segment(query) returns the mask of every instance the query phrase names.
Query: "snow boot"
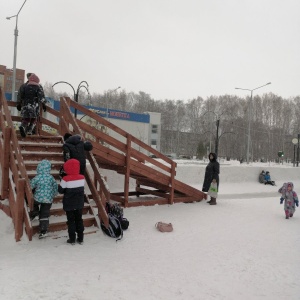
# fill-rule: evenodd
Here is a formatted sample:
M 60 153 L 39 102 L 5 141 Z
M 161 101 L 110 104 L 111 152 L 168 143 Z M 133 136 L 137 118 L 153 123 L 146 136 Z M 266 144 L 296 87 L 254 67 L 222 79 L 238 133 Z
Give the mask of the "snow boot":
M 77 240 L 76 240 L 78 244 L 83 245 L 83 240 L 81 240 L 77 238 Z
M 293 217 L 293 213 L 292 215 L 291 213 L 289 217 Z
M 289 219 L 289 216 L 286 216 L 286 219 Z
M 41 231 L 39 235 L 39 239 L 41 239 L 47 237 L 48 235 L 47 231 Z
M 32 135 L 33 133 L 33 126 L 35 125 L 31 124 L 27 127 L 27 133 L 26 131 L 27 135 Z
M 68 239 L 67 242 L 68 244 L 75 245 L 75 241 L 73 241 L 70 239 Z
M 217 205 L 216 198 L 213 197 L 212 196 L 209 204 L 212 205 Z
M 25 127 L 21 125 L 22 126 L 19 126 L 20 133 L 23 138 L 27 137 L 26 136 L 26 134 Z

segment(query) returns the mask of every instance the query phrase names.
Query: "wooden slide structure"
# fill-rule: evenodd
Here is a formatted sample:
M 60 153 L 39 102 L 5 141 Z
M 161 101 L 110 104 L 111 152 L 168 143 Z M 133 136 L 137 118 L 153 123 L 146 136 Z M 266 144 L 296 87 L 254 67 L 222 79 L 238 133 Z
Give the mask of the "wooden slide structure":
M 117 201 L 124 207 L 199 201 L 206 198 L 206 194 L 176 179 L 176 163 L 140 140 L 69 98 L 61 97 L 59 111 L 47 106 L 47 113 L 41 110 L 36 135 L 21 137 L 15 123 L 21 121 L 20 116 L 14 116 L 12 110 L 16 111 L 16 103 L 5 99 L 3 91 L 0 87 L 0 166 L 1 174 L 0 208 L 13 220 L 16 242 L 21 239 L 24 229 L 29 239 L 38 231 L 38 220 L 31 221 L 28 213 L 33 207 L 34 200 L 30 185 L 30 179 L 35 176 L 38 163 L 43 159 L 48 159 L 52 165 L 51 173 L 59 182 L 59 171 L 63 163 L 62 145 L 63 141 L 62 136 L 67 132 L 80 135 L 92 142 L 93 150 L 86 153 L 89 166 L 86 171 L 85 177 L 88 188 L 85 197 L 85 203 L 83 214 L 85 233 L 91 233 L 98 230 L 101 221 L 108 226 L 108 217 L 105 210 L 105 202 L 111 200 Z M 62 195 L 58 195 L 54 200 L 50 213 L 49 233 L 67 229 L 65 213 L 62 208 Z M 119 192 L 111 193 L 104 176 L 100 173 L 101 169 L 116 171 L 124 180 L 124 189 Z M 74 110 L 80 111 L 88 122 L 77 119 L 72 115 Z M 135 180 L 135 189 L 130 192 L 130 180 Z M 151 158 L 150 155 L 155 155 L 158 159 Z M 58 122 L 50 121 L 54 119 Z

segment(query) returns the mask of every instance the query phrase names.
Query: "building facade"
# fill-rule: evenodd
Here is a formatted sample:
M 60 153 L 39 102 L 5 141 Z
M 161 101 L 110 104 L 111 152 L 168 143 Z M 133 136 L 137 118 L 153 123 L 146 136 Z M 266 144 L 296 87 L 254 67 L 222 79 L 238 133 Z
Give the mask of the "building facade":
M 3 65 L 0 65 L 0 85 L 6 95 L 6 99 L 9 95 L 11 97 L 12 88 L 13 78 L 13 69 L 7 69 L 7 67 Z M 25 74 L 25 70 L 20 69 L 16 69 L 16 83 L 15 90 L 18 91 L 20 87 L 24 82 Z
M 161 113 L 151 112 L 146 112 L 142 114 L 99 107 L 91 106 L 84 106 L 88 109 L 96 113 L 100 116 L 107 119 L 108 121 L 122 129 L 146 144 L 150 146 L 158 151 L 161 151 L 161 144 L 160 140 L 161 134 Z M 125 138 L 121 136 L 115 132 L 104 126 L 96 129 L 104 131 L 109 135 L 115 138 L 120 141 L 125 142 Z M 77 114 L 77 118 L 87 123 L 91 126 L 97 127 L 97 124 L 92 124 L 93 121 L 89 117 L 82 114 L 78 110 Z M 59 110 L 59 101 L 54 100 L 46 97 L 49 101 L 50 106 L 53 106 L 54 109 Z M 142 151 L 139 145 L 133 143 L 133 147 L 138 150 L 143 152 L 148 155 L 148 151 Z

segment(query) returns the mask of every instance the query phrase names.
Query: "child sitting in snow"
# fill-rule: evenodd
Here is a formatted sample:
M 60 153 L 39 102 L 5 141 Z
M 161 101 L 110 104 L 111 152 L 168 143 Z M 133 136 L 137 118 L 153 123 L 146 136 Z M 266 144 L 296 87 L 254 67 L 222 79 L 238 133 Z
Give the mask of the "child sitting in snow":
M 263 169 L 262 171 L 259 175 L 259 182 L 261 183 L 265 183 L 265 172 Z
M 267 184 L 273 185 L 274 186 L 275 185 L 275 181 L 272 181 L 270 176 L 270 172 L 268 170 L 265 175 L 265 180 L 264 184 L 266 185 Z
M 280 203 L 281 205 L 284 201 L 284 208 L 286 219 L 289 219 L 291 216 L 292 218 L 295 211 L 295 206 L 297 206 L 298 208 L 299 203 L 297 195 L 295 191 L 293 191 L 293 183 L 291 182 L 286 182 L 288 183 L 284 183 L 282 187 L 280 188 L 278 192 L 282 194 L 281 198 L 280 199 Z

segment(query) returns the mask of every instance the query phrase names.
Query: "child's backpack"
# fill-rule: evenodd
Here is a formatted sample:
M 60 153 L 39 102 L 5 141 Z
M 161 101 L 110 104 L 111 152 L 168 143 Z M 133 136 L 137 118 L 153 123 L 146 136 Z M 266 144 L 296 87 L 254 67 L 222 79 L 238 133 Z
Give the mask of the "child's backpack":
M 123 236 L 123 229 L 122 229 L 120 221 L 114 216 L 110 213 L 108 213 L 109 221 L 109 225 L 107 229 L 102 221 L 101 222 L 101 228 L 104 233 L 109 236 L 113 238 L 116 238 L 116 242 L 119 240 L 121 240 Z
M 125 218 L 123 216 L 123 209 L 119 203 L 116 203 L 112 204 L 108 202 L 106 202 L 106 212 L 109 213 L 117 218 L 120 222 L 122 229 L 124 230 L 128 229 L 129 225 L 129 221 Z

